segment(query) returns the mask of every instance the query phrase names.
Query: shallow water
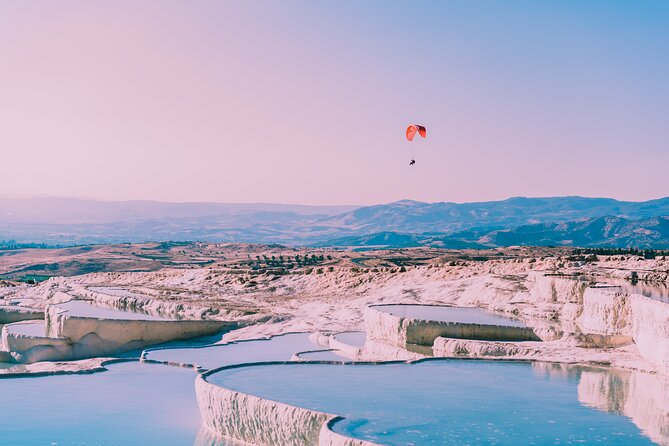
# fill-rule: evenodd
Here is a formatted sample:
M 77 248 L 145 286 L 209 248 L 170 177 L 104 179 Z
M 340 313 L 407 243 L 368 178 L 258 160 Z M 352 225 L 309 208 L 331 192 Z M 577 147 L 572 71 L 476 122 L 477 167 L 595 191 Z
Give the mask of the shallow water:
M 79 301 L 75 300 L 66 303 L 54 305 L 76 316 L 98 318 L 105 319 L 128 320 L 172 320 L 170 319 L 146 314 L 138 312 L 103 307 L 95 305 L 86 301 Z
M 22 323 L 14 325 L 8 327 L 9 332 L 13 334 L 18 334 L 27 336 L 38 337 L 46 337 L 46 326 L 44 321 L 32 321 L 30 322 Z
M 147 445 L 151 444 L 170 445 L 232 446 L 240 443 L 209 435 L 200 429 L 201 421 L 194 391 L 195 372 L 191 369 L 133 361 L 107 365 L 108 371 L 90 374 L 0 379 L 0 444 L 23 445 Z M 269 339 L 201 348 L 182 348 L 152 352 L 187 359 L 199 359 L 205 364 L 223 365 L 250 361 L 289 360 L 295 352 L 315 348 L 306 334 L 290 334 Z M 0 363 L 0 372 L 17 371 L 25 366 Z
M 308 333 L 296 333 L 277 336 L 266 340 L 257 340 L 237 342 L 228 344 L 220 344 L 199 348 L 175 348 L 155 350 L 147 350 L 146 359 L 160 361 L 166 361 L 174 363 L 197 365 L 206 369 L 210 369 L 226 365 L 249 362 L 276 361 L 288 361 L 297 352 L 312 350 L 319 348 L 310 341 Z
M 210 376 L 208 380 L 213 383 L 266 398 L 316 410 L 339 414 L 347 418 L 334 426 L 335 432 L 388 445 L 535 444 L 577 444 L 643 445 L 652 443 L 629 418 L 611 412 L 639 410 L 629 415 L 667 423 L 662 407 L 649 415 L 651 405 L 635 386 L 629 386 L 630 375 L 624 373 L 612 379 L 602 368 L 595 371 L 576 367 L 558 366 L 556 372 L 550 369 L 551 365 L 510 362 L 439 360 L 416 364 L 362 365 L 321 365 L 305 364 L 247 367 L 223 371 Z M 647 434 L 664 443 L 668 426 L 644 425 Z M 652 392 L 657 383 L 651 382 L 646 387 Z
M 348 345 L 359 347 L 363 347 L 366 341 L 367 337 L 366 332 L 342 332 L 344 333 L 339 333 L 334 336 L 336 339 Z
M 517 327 L 526 327 L 522 321 L 494 314 L 478 308 L 454 307 L 422 305 L 382 305 L 372 307 L 378 310 L 400 317 L 443 322 L 453 322 L 457 323 L 491 325 Z
M 193 388 L 195 376 L 192 370 L 165 366 L 131 362 L 109 365 L 106 372 L 83 375 L 67 375 L 27 378 L 0 379 L 0 443 L 15 445 L 69 445 L 82 444 L 105 445 L 146 444 L 179 445 L 192 444 L 199 429 L 201 422 Z
M 343 356 L 338 354 L 336 350 L 316 350 L 318 351 L 305 352 L 300 354 L 299 356 L 302 360 L 311 361 L 333 361 L 337 362 L 350 361 L 350 359 L 348 359 Z

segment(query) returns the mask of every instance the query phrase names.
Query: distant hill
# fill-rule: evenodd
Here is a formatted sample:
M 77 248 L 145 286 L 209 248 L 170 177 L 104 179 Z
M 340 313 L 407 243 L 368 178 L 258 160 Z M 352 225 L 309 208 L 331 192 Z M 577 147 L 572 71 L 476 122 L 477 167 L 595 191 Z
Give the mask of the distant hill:
M 20 243 L 44 243 L 55 245 L 156 241 L 188 241 L 275 243 L 298 245 L 356 245 L 413 246 L 427 244 L 461 247 L 495 246 L 503 244 L 601 244 L 662 243 L 664 220 L 657 217 L 669 216 L 669 197 L 645 202 L 628 202 L 605 198 L 575 197 L 530 198 L 518 197 L 500 201 L 469 203 L 428 203 L 406 200 L 386 204 L 362 207 L 344 206 L 313 206 L 270 204 L 174 203 L 148 201 L 103 201 L 62 198 L 0 198 L 0 240 L 14 240 Z M 616 228 L 614 232 L 601 230 L 599 235 L 598 226 Z
M 516 197 L 501 201 L 470 203 L 426 203 L 406 200 L 383 205 L 378 205 L 359 208 L 338 216 L 331 217 L 330 222 L 338 222 L 343 226 L 370 233 L 385 231 L 392 231 L 412 233 L 433 232 L 451 233 L 470 228 L 487 227 L 509 228 L 529 224 L 566 221 L 607 216 L 613 216 L 632 219 L 638 219 L 669 215 L 669 197 L 645 202 L 628 202 L 605 198 L 563 197 L 543 198 L 532 198 Z
M 361 236 L 344 237 L 326 242 L 325 245 L 335 246 L 372 247 L 381 246 L 404 247 L 429 246 L 456 249 L 472 248 L 481 249 L 499 247 L 524 245 L 541 246 L 561 246 L 635 248 L 669 249 L 669 217 L 665 216 L 638 220 L 631 220 L 618 217 L 601 217 L 569 222 L 524 225 L 516 228 L 490 231 L 474 229 L 450 234 L 422 234 L 422 235 L 385 232 Z

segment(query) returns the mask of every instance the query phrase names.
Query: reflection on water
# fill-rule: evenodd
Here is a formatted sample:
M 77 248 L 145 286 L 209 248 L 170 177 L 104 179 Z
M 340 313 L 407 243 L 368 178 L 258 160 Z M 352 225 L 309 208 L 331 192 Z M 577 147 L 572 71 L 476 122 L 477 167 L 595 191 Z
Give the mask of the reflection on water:
M 5 374 L 21 373 L 26 371 L 26 366 L 24 365 L 13 363 L 6 363 L 0 362 L 0 375 Z M 0 394 L 0 403 L 1 405 L 3 400 Z
M 624 290 L 632 294 L 639 294 L 654 299 L 666 302 L 669 302 L 669 285 L 665 284 L 657 283 L 642 282 L 640 281 L 635 283 L 622 279 L 608 279 L 608 278 L 598 285 L 606 285 L 619 287 Z
M 220 437 L 210 432 L 206 427 L 202 426 L 195 439 L 193 446 L 249 446 L 249 444 L 247 443 L 236 441 L 232 439 Z
M 263 397 L 317 410 L 344 415 L 346 419 L 333 427 L 340 433 L 388 445 L 499 444 L 572 444 L 643 445 L 652 443 L 667 444 L 669 396 L 667 378 L 645 373 L 538 363 L 448 360 L 437 360 L 410 365 L 404 364 L 339 366 L 302 364 L 250 367 L 224 371 L 210 376 L 208 381 Z
M 665 445 L 669 444 L 669 377 L 633 371 L 595 369 L 583 371 L 578 388 L 579 399 L 583 404 L 612 413 L 624 415 L 631 418 L 634 423 L 649 437 L 655 442 Z
M 536 374 L 553 377 L 560 377 L 578 382 L 578 399 L 581 404 L 602 411 L 628 417 L 640 428 L 643 433 L 658 444 L 669 445 L 669 377 L 662 375 L 627 370 L 604 368 L 573 366 L 564 364 L 546 363 L 534 363 L 533 368 Z
M 494 314 L 479 308 L 472 308 L 426 305 L 380 305 L 372 307 L 380 311 L 386 312 L 399 317 L 435 321 L 490 325 L 518 327 L 526 327 L 522 321 Z
M 598 288 L 608 288 L 606 287 L 618 288 L 631 294 L 637 294 L 657 300 L 665 302 L 669 302 L 669 284 L 657 282 L 646 282 L 642 281 L 632 282 L 628 280 L 617 278 L 589 275 L 576 274 L 572 275 L 566 274 L 546 274 L 546 276 L 551 276 L 580 281 L 587 282 L 590 286 Z

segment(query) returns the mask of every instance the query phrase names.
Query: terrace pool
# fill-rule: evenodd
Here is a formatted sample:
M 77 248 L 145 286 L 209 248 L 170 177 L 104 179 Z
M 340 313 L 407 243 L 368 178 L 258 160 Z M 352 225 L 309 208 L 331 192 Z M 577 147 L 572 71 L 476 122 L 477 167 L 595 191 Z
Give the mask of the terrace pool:
M 367 337 L 367 332 L 351 332 L 344 332 L 338 333 L 334 335 L 335 339 L 345 344 L 346 344 L 358 347 L 364 347 Z
M 173 320 L 168 318 L 164 318 L 143 313 L 99 306 L 86 301 L 74 300 L 60 304 L 56 304 L 53 306 L 73 315 L 84 317 L 118 320 Z
M 502 316 L 497 315 L 479 308 L 457 307 L 429 305 L 376 305 L 371 307 L 380 311 L 389 313 L 395 316 L 414 319 L 443 322 L 449 322 L 467 324 L 491 325 L 513 327 L 524 327 L 526 326 L 522 321 Z
M 651 299 L 658 300 L 664 302 L 669 302 L 669 286 L 662 283 L 639 282 L 633 283 L 627 280 L 608 278 L 598 283 L 594 287 L 612 287 L 619 288 L 629 293 L 642 295 Z
M 32 321 L 12 324 L 12 325 L 8 327 L 9 332 L 13 334 L 26 336 L 37 337 L 46 337 L 46 326 L 44 321 L 38 321 Z
M 355 365 L 298 364 L 254 366 L 223 370 L 208 376 L 207 381 L 227 388 L 310 409 L 342 415 L 345 419 L 335 424 L 333 429 L 342 434 L 386 445 L 551 444 L 647 445 L 653 443 L 631 418 L 617 414 L 634 406 L 644 418 L 664 422 L 667 418 L 646 413 L 643 401 L 625 401 L 634 397 L 634 393 L 625 394 L 624 374 L 611 381 L 605 376 L 590 377 L 585 389 L 579 385 L 582 374 L 592 373 L 590 369 L 573 366 L 560 366 L 558 374 L 546 369 L 547 365 L 516 362 L 449 360 L 433 360 L 414 364 Z M 657 431 L 666 432 L 666 426 L 655 426 Z M 596 369 L 596 373 L 610 373 L 603 369 Z
M 310 361 L 327 361 L 342 362 L 349 361 L 351 360 L 339 354 L 334 350 L 315 350 L 301 353 L 298 355 L 301 360 Z
M 121 297 L 140 298 L 145 298 L 149 297 L 149 296 L 131 291 L 125 288 L 117 287 L 100 286 L 98 287 L 89 287 L 88 289 L 92 291 L 113 296 Z
M 623 291 L 633 294 L 638 294 L 656 300 L 664 302 L 669 302 L 669 285 L 661 282 L 652 282 L 638 281 L 633 283 L 629 280 L 618 278 L 600 276 L 586 275 L 550 274 L 546 276 L 550 276 L 579 281 L 589 283 L 591 287 L 600 288 L 619 288 Z
M 192 445 L 200 428 L 201 421 L 193 389 L 195 375 L 192 370 L 180 368 L 134 362 L 107 365 L 108 371 L 93 374 L 75 375 L 61 375 L 27 378 L 0 379 L 0 443 L 16 446 L 29 445 L 126 445 L 133 444 Z M 221 440 L 220 445 L 232 444 Z
M 106 365 L 107 371 L 90 374 L 60 375 L 37 377 L 6 377 L 0 380 L 0 444 L 10 444 L 14 446 L 41 445 L 121 445 L 142 444 L 214 446 L 239 446 L 238 442 L 209 435 L 206 430 L 201 430 L 201 421 L 194 390 L 195 372 L 191 369 L 158 364 L 130 361 Z M 268 339 L 210 346 L 202 348 L 194 347 L 151 351 L 150 355 L 160 356 L 166 359 L 199 362 L 210 367 L 253 361 L 289 360 L 295 352 L 315 349 L 305 333 L 278 336 Z M 0 374 L 24 371 L 26 366 L 0 363 Z
M 227 365 L 250 362 L 275 361 L 288 361 L 295 353 L 318 349 L 320 348 L 310 341 L 308 333 L 291 333 L 270 338 L 219 344 L 197 348 L 174 348 L 146 350 L 144 359 L 173 363 L 197 365 L 205 369 L 211 369 Z

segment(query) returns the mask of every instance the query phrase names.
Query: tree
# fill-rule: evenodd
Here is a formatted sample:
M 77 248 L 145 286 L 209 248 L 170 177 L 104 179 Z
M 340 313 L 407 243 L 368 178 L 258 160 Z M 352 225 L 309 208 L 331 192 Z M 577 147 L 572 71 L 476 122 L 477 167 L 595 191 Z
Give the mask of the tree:
M 632 284 L 634 284 L 638 283 L 639 279 L 638 275 L 636 271 L 633 271 L 630 275 L 629 279 Z

